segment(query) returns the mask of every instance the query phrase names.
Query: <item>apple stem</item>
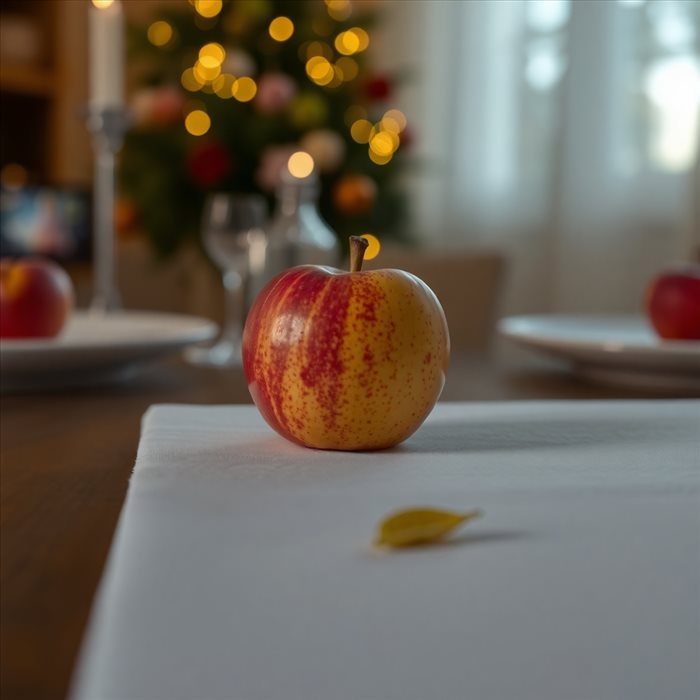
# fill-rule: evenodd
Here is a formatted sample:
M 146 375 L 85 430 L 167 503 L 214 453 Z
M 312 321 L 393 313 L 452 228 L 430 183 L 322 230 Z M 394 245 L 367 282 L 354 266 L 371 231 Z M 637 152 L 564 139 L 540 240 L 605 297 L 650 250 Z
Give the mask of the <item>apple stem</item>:
M 366 239 L 360 236 L 350 236 L 350 272 L 357 272 L 361 271 L 365 253 L 369 243 Z

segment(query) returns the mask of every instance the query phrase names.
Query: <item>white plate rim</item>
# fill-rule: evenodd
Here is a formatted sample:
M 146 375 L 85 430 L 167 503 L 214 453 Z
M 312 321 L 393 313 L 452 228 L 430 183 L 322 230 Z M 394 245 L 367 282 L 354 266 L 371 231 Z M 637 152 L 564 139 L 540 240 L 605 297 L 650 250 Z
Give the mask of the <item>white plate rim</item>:
M 134 350 L 158 347 L 167 348 L 202 342 L 213 339 L 219 329 L 215 322 L 203 317 L 174 313 L 129 310 L 125 311 L 108 312 L 105 316 L 94 315 L 101 323 L 108 322 L 112 319 L 118 322 L 133 320 L 141 322 L 165 322 L 182 325 L 170 334 L 159 337 L 154 336 L 142 339 L 112 339 L 108 342 L 90 342 L 68 339 L 63 336 L 49 339 L 11 339 L 5 338 L 0 340 L 0 356 L 10 357 L 22 353 L 45 355 L 54 355 L 79 352 L 94 353 L 108 352 L 113 353 L 122 350 Z M 74 313 L 74 320 L 85 324 L 92 316 L 92 312 L 79 310 Z
M 588 314 L 554 314 L 521 315 L 507 317 L 499 320 L 498 329 L 503 336 L 520 343 L 563 354 L 568 351 L 587 351 L 602 355 L 618 356 L 630 353 L 659 357 L 677 358 L 700 357 L 700 341 L 672 341 L 659 339 L 656 344 L 637 343 L 612 338 L 608 341 L 580 339 L 569 337 L 559 337 L 554 334 L 546 335 L 539 334 L 530 327 L 544 323 L 548 324 L 585 322 L 589 324 L 599 322 L 607 324 L 638 322 L 641 327 L 650 328 L 643 317 L 638 315 Z

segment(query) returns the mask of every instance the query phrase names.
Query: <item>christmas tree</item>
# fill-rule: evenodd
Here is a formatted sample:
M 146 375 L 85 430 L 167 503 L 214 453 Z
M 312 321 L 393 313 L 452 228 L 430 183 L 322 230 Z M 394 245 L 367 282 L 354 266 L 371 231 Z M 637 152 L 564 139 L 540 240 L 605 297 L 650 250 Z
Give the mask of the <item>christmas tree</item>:
M 181 7 L 170 7 L 146 27 L 130 27 L 129 42 L 130 65 L 140 84 L 130 102 L 135 124 L 126 139 L 120 165 L 123 223 L 137 221 L 160 255 L 172 253 L 188 238 L 197 238 L 203 201 L 208 191 L 261 192 L 271 201 L 282 169 L 292 153 L 301 150 L 311 155 L 322 182 L 321 213 L 344 242 L 348 235 L 370 232 L 381 238 L 400 237 L 402 204 L 396 181 L 408 135 L 405 116 L 391 105 L 394 78 L 372 72 L 367 53 L 377 4 L 366 0 L 183 0 Z

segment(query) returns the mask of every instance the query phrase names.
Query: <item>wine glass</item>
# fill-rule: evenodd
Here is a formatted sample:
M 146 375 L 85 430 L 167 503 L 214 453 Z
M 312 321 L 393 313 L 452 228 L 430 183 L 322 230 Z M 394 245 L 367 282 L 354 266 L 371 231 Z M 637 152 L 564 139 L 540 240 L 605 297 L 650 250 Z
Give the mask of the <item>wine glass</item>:
M 205 250 L 212 260 L 222 271 L 224 290 L 224 320 L 220 336 L 216 343 L 208 348 L 193 348 L 188 354 L 188 359 L 197 364 L 224 367 L 241 366 L 241 342 L 246 310 L 245 288 L 249 278 L 251 266 L 260 255 L 260 249 L 265 247 L 265 234 L 263 230 L 266 220 L 267 211 L 265 199 L 261 195 L 215 193 L 208 196 L 205 202 L 202 220 L 202 239 Z

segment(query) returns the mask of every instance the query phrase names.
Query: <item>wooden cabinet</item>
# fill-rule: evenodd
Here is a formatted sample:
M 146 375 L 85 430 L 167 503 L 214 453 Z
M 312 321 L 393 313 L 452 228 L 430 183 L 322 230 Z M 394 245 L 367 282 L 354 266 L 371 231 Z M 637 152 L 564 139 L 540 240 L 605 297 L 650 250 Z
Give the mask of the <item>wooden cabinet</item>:
M 88 24 L 89 0 L 0 0 L 0 169 L 9 164 L 18 164 L 27 170 L 29 183 L 85 187 L 91 190 L 92 156 L 91 138 L 86 128 L 84 116 L 88 95 Z M 126 307 L 222 316 L 221 280 L 194 249 L 182 251 L 167 262 L 156 260 L 144 238 L 117 240 L 117 275 L 120 292 Z M 73 279 L 80 307 L 87 305 L 92 294 L 92 270 L 88 261 L 61 261 Z M 126 19 L 143 24 L 165 6 L 176 4 L 170 0 L 137 0 L 123 3 Z
M 55 184 L 89 184 L 91 168 L 90 142 L 83 117 L 87 94 L 87 19 L 88 3 L 82 0 L 1 0 L 0 5 L 0 98 L 3 124 L 0 129 L 0 168 L 13 162 L 27 169 L 31 181 Z

